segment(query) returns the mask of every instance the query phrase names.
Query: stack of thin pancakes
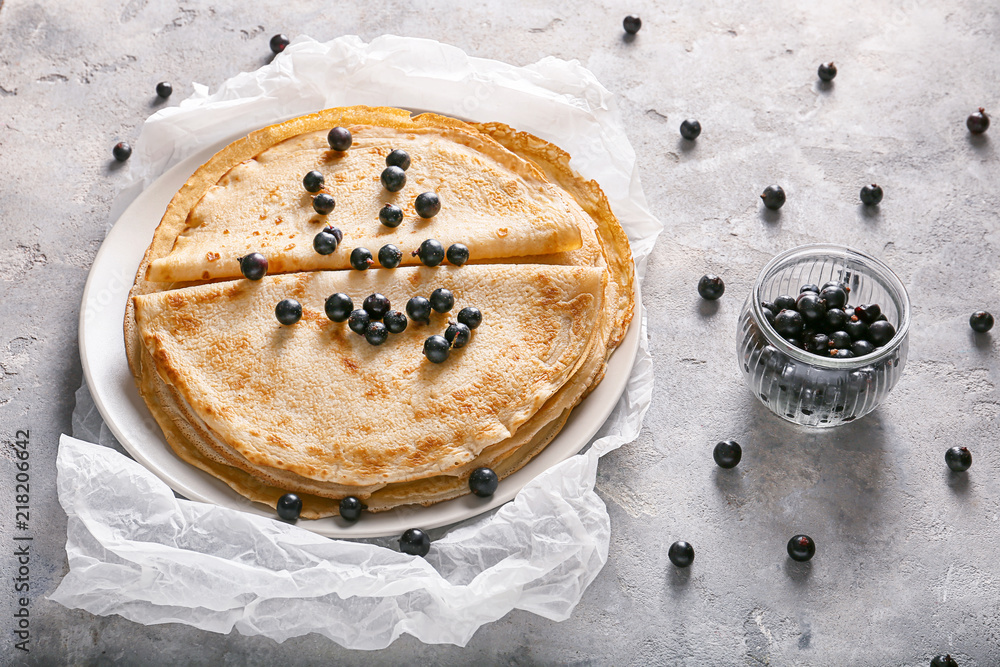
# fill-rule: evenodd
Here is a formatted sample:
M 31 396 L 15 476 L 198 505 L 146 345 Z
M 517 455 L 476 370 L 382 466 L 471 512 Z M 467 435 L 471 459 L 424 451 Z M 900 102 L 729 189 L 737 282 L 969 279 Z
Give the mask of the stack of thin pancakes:
M 584 180 L 569 168 L 569 155 L 547 142 L 497 123 L 472 125 L 434 114 L 416 115 L 393 108 L 348 107 L 328 110 L 264 128 L 224 148 L 190 177 L 168 206 L 137 273 L 125 319 L 126 349 L 139 390 L 176 454 L 248 498 L 274 507 L 282 494 L 293 491 L 302 497 L 304 519 L 337 515 L 339 499 L 355 495 L 373 512 L 408 504 L 427 505 L 467 493 L 470 472 L 486 465 L 502 478 L 519 469 L 553 439 L 579 401 L 602 379 L 608 358 L 623 337 L 632 316 L 634 273 L 628 240 L 596 183 Z M 452 313 L 433 314 L 429 325 L 410 320 L 407 329 L 378 347 L 324 315 L 325 298 L 338 291 L 350 295 L 357 308 L 368 294 L 383 293 L 399 311 L 411 296 L 427 296 L 439 286 L 456 296 Z M 444 333 L 450 317 L 466 306 L 478 307 L 484 319 L 464 348 L 454 350 L 443 364 L 430 363 L 421 352 L 427 336 Z M 468 245 L 471 260 L 462 266 L 423 267 L 412 253 L 427 238 Z M 377 250 L 391 242 L 403 251 L 403 266 L 352 271 L 348 258 L 355 247 Z M 388 193 L 379 182 L 388 152 L 402 148 L 412 157 L 404 189 Z M 301 180 L 311 170 L 320 171 L 337 207 L 327 216 L 316 215 Z M 268 275 L 258 282 L 242 278 L 238 258 L 254 251 L 268 257 Z M 319 255 L 311 240 L 327 224 L 341 228 L 344 240 L 333 254 Z M 413 201 L 423 191 L 436 191 L 442 202 L 440 214 L 426 221 L 415 214 Z M 302 321 L 286 327 L 275 319 L 274 306 L 287 297 L 303 306 Z M 335 125 L 349 128 L 354 142 L 347 152 L 331 151 L 325 135 Z M 381 226 L 377 213 L 388 202 L 401 207 L 405 219 L 397 229 Z

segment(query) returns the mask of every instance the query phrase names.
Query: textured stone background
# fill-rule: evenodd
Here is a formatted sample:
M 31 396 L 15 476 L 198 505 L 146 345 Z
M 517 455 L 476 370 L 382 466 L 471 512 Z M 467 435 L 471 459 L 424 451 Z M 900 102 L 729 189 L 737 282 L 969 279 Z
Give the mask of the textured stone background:
M 981 306 L 1000 312 L 1000 220 L 999 125 L 979 141 L 968 136 L 963 119 L 979 105 L 1000 113 L 1000 12 L 995 1 L 732 3 L 719 0 L 621 3 L 401 2 L 66 0 L 0 2 L 0 413 L 5 441 L 20 427 L 32 431 L 33 664 L 385 664 L 926 665 L 935 653 L 950 651 L 962 665 L 1000 665 L 1000 470 L 998 337 L 972 335 L 967 315 Z M 82 380 L 76 326 L 84 280 L 104 234 L 110 203 L 125 177 L 109 160 L 113 143 L 134 137 L 144 118 L 157 108 L 153 88 L 160 79 L 174 82 L 172 105 L 190 94 L 192 80 L 214 87 L 235 73 L 257 68 L 269 59 L 267 40 L 276 32 L 326 39 L 353 33 L 369 39 L 385 32 L 439 39 L 479 56 L 526 64 L 548 55 L 581 60 L 615 93 L 640 161 L 647 198 L 668 228 L 651 258 L 645 290 L 657 376 L 654 404 L 639 441 L 604 458 L 597 482 L 615 526 L 609 562 L 569 621 L 557 624 L 518 611 L 479 631 L 467 648 L 424 646 L 407 636 L 380 653 L 350 652 L 314 635 L 278 644 L 260 637 L 220 636 L 179 625 L 150 627 L 65 609 L 42 599 L 65 572 L 65 518 L 54 497 L 54 459 L 58 433 L 69 432 L 74 391 Z M 772 416 L 744 389 L 733 354 L 737 312 L 759 269 L 776 252 L 809 241 L 842 241 L 881 257 L 901 275 L 913 303 L 911 357 L 902 381 L 883 407 L 859 422 L 828 432 L 803 431 Z M 13 525 L 11 448 L 4 446 L 0 553 L 7 554 Z M 709 454 L 715 441 L 729 437 L 744 443 L 744 463 L 732 472 L 716 469 Z M 818 543 L 818 555 L 804 567 L 788 561 L 783 544 L 796 532 L 810 533 Z M 728 291 L 715 307 L 700 303 L 694 285 L 705 271 L 724 275 Z M 671 568 L 665 547 L 681 537 L 696 545 L 698 559 L 688 572 Z M 950 475 L 942 454 L 952 444 L 969 444 L 976 462 L 966 475 Z M 757 193 L 774 181 L 789 193 L 779 217 L 763 216 Z M 7 584 L 2 585 L 0 663 L 13 658 Z M 885 200 L 876 212 L 861 210 L 857 191 L 873 179 L 886 189 Z M 705 131 L 694 147 L 682 146 L 676 128 L 688 116 L 699 118 Z M 816 66 L 832 58 L 841 70 L 832 87 L 817 86 Z M 640 13 L 645 25 L 633 43 L 622 40 L 621 18 Z M 0 579 L 10 582 L 11 558 L 0 558 Z

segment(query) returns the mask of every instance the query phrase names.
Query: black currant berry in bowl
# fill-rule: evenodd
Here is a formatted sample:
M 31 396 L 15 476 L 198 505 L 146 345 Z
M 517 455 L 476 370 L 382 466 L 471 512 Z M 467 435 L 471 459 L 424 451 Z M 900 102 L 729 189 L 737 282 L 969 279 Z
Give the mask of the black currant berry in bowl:
M 819 427 L 834 427 L 864 416 L 881 404 L 899 379 L 907 358 L 910 315 L 909 300 L 901 280 L 881 261 L 862 252 L 835 244 L 813 244 L 796 248 L 777 255 L 762 269 L 741 311 L 737 334 L 739 367 L 752 393 L 778 416 L 798 424 Z

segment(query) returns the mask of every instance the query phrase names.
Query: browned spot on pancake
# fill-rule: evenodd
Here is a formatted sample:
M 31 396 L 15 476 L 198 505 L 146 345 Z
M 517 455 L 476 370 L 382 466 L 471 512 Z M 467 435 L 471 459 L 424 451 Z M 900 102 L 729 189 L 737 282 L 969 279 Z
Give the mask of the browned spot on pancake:
M 507 236 L 509 232 L 508 228 L 504 227 L 502 227 L 498 229 L 496 233 L 499 238 L 503 238 Z
M 206 252 L 206 259 L 210 262 L 217 261 L 220 257 L 219 253 L 212 251 Z
M 350 358 L 345 356 L 341 356 L 340 359 L 343 366 L 350 371 L 355 372 L 360 372 L 360 367 L 356 361 Z
M 275 219 L 275 224 L 280 224 L 283 222 L 283 218 L 281 216 L 277 216 Z
M 372 399 L 383 398 L 388 398 L 390 393 L 388 387 L 383 383 L 377 379 L 369 378 L 364 383 L 365 391 L 364 393 L 365 397 Z
M 287 245 L 284 249 L 285 252 L 290 251 L 296 247 L 296 245 L 295 243 Z
M 418 439 L 414 444 L 415 451 L 410 454 L 406 459 L 407 464 L 419 466 L 437 460 L 441 449 L 447 444 L 444 439 L 436 435 L 431 435 Z
M 206 280 L 210 279 L 211 275 L 209 271 L 205 270 L 202 274 L 202 279 Z
M 223 234 L 229 234 L 231 230 L 225 229 L 223 230 Z
M 266 441 L 270 444 L 286 449 L 291 449 L 292 445 L 278 436 L 272 433 L 266 436 Z
M 253 237 L 254 236 L 260 236 L 260 231 L 255 230 L 255 231 L 252 232 Z

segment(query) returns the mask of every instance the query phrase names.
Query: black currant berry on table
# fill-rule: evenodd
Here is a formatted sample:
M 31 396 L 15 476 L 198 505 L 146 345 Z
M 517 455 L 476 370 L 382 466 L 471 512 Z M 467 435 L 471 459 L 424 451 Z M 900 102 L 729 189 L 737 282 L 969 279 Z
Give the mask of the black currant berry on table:
M 388 166 L 382 172 L 380 178 L 382 184 L 385 189 L 390 192 L 397 192 L 405 186 L 406 182 L 406 174 L 404 170 L 396 166 Z
M 352 311 L 348 319 L 348 326 L 356 334 L 364 336 L 372 319 L 366 310 L 361 309 L 357 309 Z
M 701 129 L 700 122 L 692 119 L 684 120 L 680 126 L 680 134 L 685 140 L 692 141 L 696 139 L 700 135 Z
M 293 522 L 298 520 L 302 507 L 302 501 L 295 493 L 286 493 L 280 497 L 277 503 L 276 510 L 279 517 L 284 520 Z
M 438 335 L 432 335 L 425 340 L 424 347 L 424 353 L 428 360 L 434 363 L 442 363 L 448 358 L 450 350 L 450 344 L 444 336 Z
M 438 266 L 443 260 L 445 256 L 445 250 L 443 244 L 439 241 L 435 239 L 427 239 L 421 243 L 417 251 L 414 251 L 412 254 L 419 257 L 422 263 L 429 267 Z
M 458 322 L 467 326 L 470 330 L 475 329 L 482 323 L 482 315 L 478 308 L 472 307 L 464 307 L 459 313 L 457 317 Z
M 729 440 L 716 443 L 713 453 L 713 457 L 717 465 L 725 469 L 729 469 L 736 466 L 740 463 L 742 455 L 742 447 L 735 441 Z
M 955 446 L 948 449 L 945 454 L 945 459 L 946 463 L 951 470 L 955 472 L 964 472 L 970 468 L 972 463 L 972 455 L 968 448 L 964 446 Z
M 119 162 L 123 162 L 129 159 L 132 153 L 132 148 L 129 143 L 123 141 L 115 145 L 112 152 L 115 159 Z
M 874 206 L 879 204 L 883 197 L 883 189 L 876 184 L 872 184 L 863 186 L 860 192 L 860 199 L 863 204 L 867 206 Z
M 400 264 L 402 257 L 402 253 L 396 245 L 392 244 L 387 244 L 380 249 L 378 253 L 378 260 L 380 265 L 385 268 L 395 268 Z
M 416 528 L 412 528 L 405 531 L 399 539 L 399 543 L 400 551 L 407 554 L 424 557 L 429 552 L 431 543 L 430 538 L 421 530 Z
M 383 318 L 385 314 L 391 310 L 390 300 L 384 295 L 380 293 L 373 293 L 364 299 L 362 308 L 368 313 L 373 320 L 379 320 Z
M 473 471 L 469 478 L 469 486 L 472 493 L 480 497 L 489 497 L 494 494 L 498 486 L 499 480 L 497 474 L 491 469 L 487 467 L 480 467 Z
M 702 276 L 698 283 L 698 291 L 700 296 L 707 300 L 715 300 L 721 297 L 725 290 L 725 284 L 721 277 L 711 274 L 707 274 Z
M 318 193 L 324 185 L 325 179 L 322 173 L 313 169 L 307 173 L 303 178 L 303 185 L 306 190 L 311 193 Z
M 387 166 L 394 166 L 406 171 L 409 167 L 411 163 L 410 157 L 407 152 L 401 149 L 393 149 L 388 155 L 385 161 Z
M 979 108 L 978 111 L 968 116 L 966 123 L 968 130 L 974 134 L 982 134 L 990 127 L 990 118 L 986 113 L 984 108 Z
M 786 196 L 784 190 L 779 185 L 771 185 L 766 187 L 760 196 L 766 208 L 776 211 L 782 207 L 786 200 Z
M 263 278 L 267 274 L 268 262 L 266 257 L 259 253 L 251 253 L 243 257 L 239 258 L 240 269 L 245 278 L 255 281 Z
M 447 248 L 446 257 L 449 263 L 457 266 L 461 266 L 467 262 L 469 258 L 469 251 L 468 247 L 460 243 L 454 243 Z
M 391 310 L 384 315 L 383 322 L 390 333 L 395 334 L 402 333 L 407 328 L 408 322 L 406 315 L 398 311 Z
M 331 129 L 328 134 L 328 143 L 333 150 L 340 152 L 344 152 L 348 150 L 352 144 L 353 140 L 350 131 L 343 127 L 338 126 Z
M 275 308 L 275 316 L 282 325 L 292 325 L 298 322 L 302 316 L 302 305 L 297 301 L 291 298 L 280 301 Z
M 441 205 L 440 199 L 436 193 L 432 192 L 425 192 L 417 196 L 414 203 L 416 212 L 422 219 L 429 219 L 433 217 L 440 211 Z
M 320 215 L 327 215 L 333 211 L 336 203 L 334 197 L 327 193 L 319 193 L 313 199 L 313 207 L 316 213 Z
M 389 332 L 384 323 L 379 321 L 371 321 L 365 331 L 364 335 L 367 342 L 373 346 L 377 346 L 383 344 L 387 340 Z
M 790 558 L 799 562 L 804 562 L 809 560 L 815 555 L 816 547 L 813 539 L 805 535 L 795 535 L 789 541 L 787 545 L 787 552 Z
M 673 565 L 680 568 L 684 568 L 688 567 L 693 563 L 695 556 L 694 548 L 688 543 L 684 541 L 676 541 L 668 548 L 668 557 Z
M 444 335 L 453 349 L 459 349 L 465 346 L 470 341 L 471 331 L 466 324 L 451 322 L 445 331 Z
M 339 511 L 340 515 L 344 520 L 352 522 L 357 521 L 360 517 L 364 506 L 358 498 L 353 496 L 349 496 L 342 499 L 339 504 Z
M 432 309 L 428 299 L 421 296 L 416 296 L 409 299 L 406 306 L 406 312 L 410 319 L 419 322 L 428 323 Z
M 825 82 L 830 82 L 836 77 L 837 69 L 833 62 L 820 64 L 818 68 L 818 77 Z
M 930 663 L 930 667 L 958 667 L 958 663 L 948 654 L 946 655 L 940 655 L 933 657 Z
M 321 255 L 329 255 L 336 251 L 338 245 L 337 238 L 330 230 L 324 229 L 317 234 L 314 238 L 313 245 L 316 252 Z
M 348 295 L 341 293 L 336 293 L 328 297 L 325 303 L 325 311 L 328 318 L 335 322 L 342 322 L 347 321 L 354 309 L 352 300 Z
M 291 41 L 283 34 L 275 34 L 270 40 L 269 45 L 272 52 L 276 54 L 281 53 L 288 45 Z
M 387 227 L 394 228 L 399 226 L 403 219 L 403 211 L 397 205 L 386 203 L 379 212 L 379 219 L 382 224 Z
M 166 99 L 170 97 L 172 93 L 172 85 L 168 82 L 164 81 L 157 84 L 156 89 L 156 95 L 162 99 Z
M 978 333 L 985 333 L 991 330 L 994 324 L 994 317 L 987 311 L 975 311 L 970 317 L 969 323 L 971 328 Z
M 367 249 L 362 247 L 358 247 L 353 250 L 351 254 L 350 261 L 352 267 L 357 270 L 367 270 L 374 262 L 371 252 Z
M 641 29 L 642 23 L 641 19 L 637 16 L 629 15 L 623 19 L 623 27 L 626 33 L 630 35 L 635 35 Z

